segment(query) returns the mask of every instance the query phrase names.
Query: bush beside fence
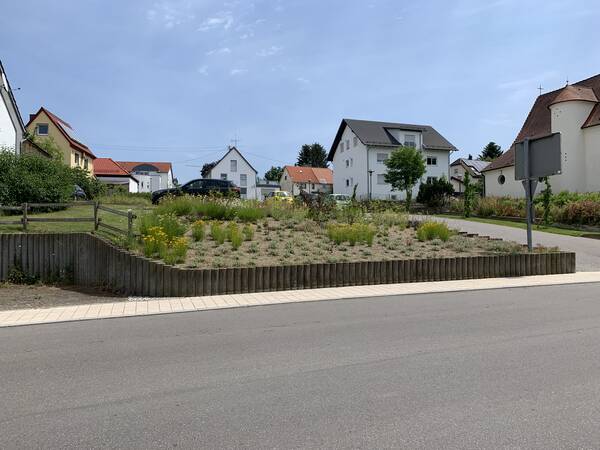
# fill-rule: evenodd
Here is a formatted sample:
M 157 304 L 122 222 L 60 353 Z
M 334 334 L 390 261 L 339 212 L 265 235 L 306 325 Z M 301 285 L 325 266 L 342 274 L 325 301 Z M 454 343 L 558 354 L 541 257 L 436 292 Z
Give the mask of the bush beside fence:
M 167 296 L 195 296 L 376 284 L 433 281 L 571 273 L 575 271 L 575 253 L 519 254 L 487 256 L 312 264 L 300 265 L 210 269 L 194 269 L 178 268 L 132 254 L 115 246 L 93 234 L 74 233 L 70 234 L 0 234 L 0 281 L 7 280 L 11 271 L 17 269 L 42 281 L 54 281 L 58 279 L 70 279 L 75 286 L 103 288 L 112 292 L 138 296 L 158 297 Z

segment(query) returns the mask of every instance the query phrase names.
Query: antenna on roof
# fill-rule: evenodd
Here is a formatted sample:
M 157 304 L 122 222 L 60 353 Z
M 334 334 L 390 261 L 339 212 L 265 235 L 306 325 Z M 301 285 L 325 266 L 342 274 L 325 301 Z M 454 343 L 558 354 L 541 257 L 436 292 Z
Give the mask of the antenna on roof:
M 569 84 L 569 80 L 567 75 L 566 82 L 567 87 Z
M 237 146 L 240 141 L 240 138 L 239 140 L 236 132 L 234 139 L 233 139 L 230 141 L 233 145 L 234 147 L 238 147 Z
M 540 97 L 542 94 L 543 88 L 540 83 L 540 86 L 536 89 L 538 89 L 540 93 L 539 92 Z

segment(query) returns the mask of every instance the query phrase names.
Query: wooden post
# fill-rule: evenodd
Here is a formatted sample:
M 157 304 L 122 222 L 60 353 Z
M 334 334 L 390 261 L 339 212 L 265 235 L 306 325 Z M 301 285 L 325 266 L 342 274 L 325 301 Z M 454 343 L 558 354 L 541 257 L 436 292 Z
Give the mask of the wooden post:
M 26 202 L 22 204 L 23 213 L 22 220 L 23 231 L 26 232 L 27 232 L 28 220 L 28 205 Z
M 95 201 L 93 207 L 94 228 L 94 231 L 98 231 L 99 225 L 98 211 L 99 203 L 98 201 Z
M 128 225 L 128 239 L 131 241 L 133 238 L 133 213 L 131 209 L 128 209 L 127 213 Z

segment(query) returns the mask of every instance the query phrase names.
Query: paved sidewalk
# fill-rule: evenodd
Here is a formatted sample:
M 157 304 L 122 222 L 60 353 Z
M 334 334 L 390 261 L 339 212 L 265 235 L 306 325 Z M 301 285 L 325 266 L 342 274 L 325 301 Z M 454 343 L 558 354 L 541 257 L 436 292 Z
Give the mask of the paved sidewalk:
M 579 272 L 574 274 L 467 280 L 375 285 L 258 293 L 176 298 L 131 298 L 126 302 L 107 303 L 57 307 L 40 309 L 24 309 L 4 311 L 0 312 L 0 327 L 40 324 L 60 322 L 163 314 L 288 303 L 388 296 L 508 288 L 585 283 L 600 283 L 600 272 Z
M 533 230 L 533 239 L 534 245 L 541 245 L 547 247 L 558 247 L 562 250 L 577 253 L 577 271 L 600 271 L 600 240 L 588 238 L 576 237 Z M 475 233 L 505 240 L 517 242 L 523 244 L 527 243 L 526 230 L 512 227 L 436 216 L 434 217 L 427 217 L 434 220 L 446 222 L 451 228 L 470 233 Z M 423 218 L 427 216 L 413 216 L 416 218 Z

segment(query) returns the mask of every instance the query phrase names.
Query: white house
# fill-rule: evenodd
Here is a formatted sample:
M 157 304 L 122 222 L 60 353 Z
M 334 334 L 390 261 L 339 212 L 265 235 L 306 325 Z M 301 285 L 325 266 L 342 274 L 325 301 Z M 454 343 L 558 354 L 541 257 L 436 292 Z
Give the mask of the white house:
M 94 161 L 94 174 L 99 181 L 111 188 L 122 188 L 131 193 L 135 193 L 139 192 L 139 184 L 137 179 L 123 167 L 110 158 L 96 158 Z
M 600 74 L 551 92 L 538 96 L 514 143 L 525 139 L 539 137 L 557 132 L 561 132 L 562 173 L 549 178 L 553 191 L 592 192 L 600 190 Z M 485 196 L 525 197 L 525 192 L 521 182 L 515 180 L 514 163 L 514 145 L 483 170 L 485 181 Z
M 473 183 L 477 183 L 483 179 L 482 170 L 486 168 L 491 162 L 476 159 L 472 159 L 471 154 L 468 158 L 459 158 L 450 164 L 450 181 L 456 193 L 464 193 L 464 179 L 465 173 L 469 173 L 470 176 Z
M 134 176 L 138 183 L 138 192 L 153 192 L 157 190 L 173 188 L 175 186 L 171 162 L 137 162 L 117 161 L 118 165 Z
M 289 166 L 285 165 L 280 181 L 281 189 L 285 191 L 289 192 L 293 195 L 299 195 L 302 190 L 308 193 L 324 193 L 328 194 L 333 192 L 333 171 L 328 168 L 302 167 L 296 166 Z
M 260 194 L 258 193 L 256 183 L 258 173 L 248 161 L 244 157 L 236 147 L 230 147 L 225 155 L 214 165 L 209 174 L 209 178 L 227 180 L 231 181 L 240 188 L 241 198 L 250 199 L 259 199 Z
M 449 177 L 449 154 L 457 149 L 431 126 L 347 119 L 343 119 L 331 147 L 328 158 L 333 164 L 333 193 L 352 195 L 354 185 L 357 185 L 357 197 L 379 199 L 404 199 L 405 192 L 392 191 L 390 184 L 385 183 L 384 176 L 386 169 L 384 162 L 395 148 L 403 145 L 417 148 L 421 151 L 427 164 L 426 172 L 421 181 L 425 182 L 428 178 L 434 179 L 444 176 Z M 414 197 L 416 197 L 419 186 L 414 187 Z
M 17 154 L 21 153 L 21 144 L 23 140 L 25 128 L 8 80 L 7 76 L 0 60 L 0 148 L 9 148 L 14 150 Z

